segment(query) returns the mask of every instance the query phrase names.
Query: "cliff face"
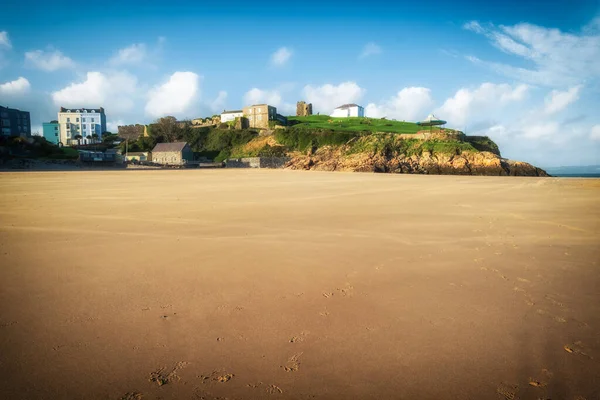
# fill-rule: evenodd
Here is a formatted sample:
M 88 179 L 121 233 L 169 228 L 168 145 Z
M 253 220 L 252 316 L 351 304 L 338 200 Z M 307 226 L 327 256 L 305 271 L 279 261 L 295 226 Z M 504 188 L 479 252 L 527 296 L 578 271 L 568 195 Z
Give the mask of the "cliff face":
M 290 169 L 302 169 L 328 171 L 382 172 L 395 173 L 430 174 L 516 176 L 549 176 L 545 171 L 528 163 L 503 159 L 497 154 L 486 151 L 459 151 L 454 154 L 424 151 L 420 154 L 408 155 L 382 151 L 372 151 L 347 154 L 345 147 L 337 147 L 325 146 L 307 154 L 297 153 L 289 154 L 293 158 L 285 166 Z

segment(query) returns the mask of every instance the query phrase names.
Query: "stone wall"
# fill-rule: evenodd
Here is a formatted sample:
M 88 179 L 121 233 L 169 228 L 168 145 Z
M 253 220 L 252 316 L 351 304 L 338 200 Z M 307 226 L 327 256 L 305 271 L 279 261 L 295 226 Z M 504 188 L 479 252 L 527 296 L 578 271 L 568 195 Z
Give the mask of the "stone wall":
M 221 123 L 221 116 L 219 115 L 212 118 L 205 118 L 207 119 L 199 118 L 191 120 L 192 127 L 199 127 L 212 126 L 217 125 Z
M 226 161 L 226 168 L 273 168 L 271 169 L 283 168 L 290 158 L 286 157 L 249 157 L 247 158 L 230 159 Z

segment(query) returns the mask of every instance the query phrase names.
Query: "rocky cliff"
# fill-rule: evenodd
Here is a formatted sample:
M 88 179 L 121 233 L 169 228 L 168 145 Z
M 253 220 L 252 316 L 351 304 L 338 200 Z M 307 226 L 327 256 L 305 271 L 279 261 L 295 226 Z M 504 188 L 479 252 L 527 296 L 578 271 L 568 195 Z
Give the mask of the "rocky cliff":
M 481 151 L 471 147 L 467 141 L 449 142 L 433 142 L 421 141 L 421 144 L 416 146 L 412 142 L 412 147 L 387 145 L 382 146 L 361 146 L 358 152 L 354 144 L 349 144 L 342 146 L 324 146 L 304 152 L 293 152 L 288 154 L 292 159 L 286 164 L 286 168 L 312 170 L 335 171 L 376 172 L 424 174 L 482 175 L 505 176 L 549 176 L 545 171 L 525 162 L 514 161 L 502 158 L 498 152 Z

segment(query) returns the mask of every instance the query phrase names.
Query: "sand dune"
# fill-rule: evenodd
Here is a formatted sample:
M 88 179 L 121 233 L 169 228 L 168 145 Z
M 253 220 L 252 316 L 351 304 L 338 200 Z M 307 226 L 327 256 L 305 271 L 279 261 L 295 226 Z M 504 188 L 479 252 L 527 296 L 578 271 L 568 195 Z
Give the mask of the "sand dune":
M 44 172 L 0 173 L 0 392 L 5 399 L 470 399 L 599 399 L 600 388 L 600 180 L 531 178 L 388 175 L 251 170 Z

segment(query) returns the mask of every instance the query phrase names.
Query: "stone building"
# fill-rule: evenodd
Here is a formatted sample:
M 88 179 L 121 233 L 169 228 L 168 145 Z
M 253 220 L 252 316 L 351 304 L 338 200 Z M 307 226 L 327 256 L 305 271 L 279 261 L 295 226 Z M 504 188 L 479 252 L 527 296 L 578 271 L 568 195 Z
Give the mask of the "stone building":
M 158 143 L 154 148 L 151 153 L 152 162 L 165 165 L 184 165 L 189 161 L 193 161 L 193 152 L 190 146 L 185 142 L 175 142 L 171 143 Z
M 248 124 L 250 128 L 269 129 L 269 121 L 276 120 L 277 113 L 275 107 L 264 104 L 259 104 L 242 108 L 244 117 L 248 119 Z
M 299 101 L 298 103 L 297 101 L 297 107 L 296 116 L 308 116 L 313 114 L 312 107 L 312 103 L 307 103 L 303 101 Z

